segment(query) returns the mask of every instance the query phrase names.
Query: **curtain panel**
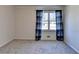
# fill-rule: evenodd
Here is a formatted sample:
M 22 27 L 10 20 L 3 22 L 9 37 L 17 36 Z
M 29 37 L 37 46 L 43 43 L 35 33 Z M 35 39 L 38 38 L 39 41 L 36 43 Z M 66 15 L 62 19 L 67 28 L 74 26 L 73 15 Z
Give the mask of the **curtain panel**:
M 37 41 L 41 39 L 41 35 L 42 29 L 41 27 L 42 27 L 41 23 L 42 25 L 42 20 L 43 10 L 36 10 L 36 28 L 35 33 L 36 31 L 35 40 Z
M 56 39 L 59 41 L 63 41 L 64 39 L 64 30 L 62 17 L 62 10 L 57 10 L 55 11 L 56 13 Z

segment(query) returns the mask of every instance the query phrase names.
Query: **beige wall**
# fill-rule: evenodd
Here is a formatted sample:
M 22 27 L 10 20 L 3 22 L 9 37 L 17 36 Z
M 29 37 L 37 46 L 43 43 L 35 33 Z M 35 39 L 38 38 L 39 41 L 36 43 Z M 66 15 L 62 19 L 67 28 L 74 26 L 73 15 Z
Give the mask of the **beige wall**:
M 65 42 L 70 46 L 76 51 L 79 53 L 79 6 L 73 6 L 75 5 L 71 6 L 66 6 L 65 11 Z
M 16 6 L 16 38 L 14 39 L 24 39 L 31 40 L 35 40 L 35 31 L 36 17 L 36 11 L 37 9 L 42 10 L 58 10 L 56 9 L 60 10 L 63 9 L 63 6 Z M 44 38 L 44 37 L 43 36 L 43 38 Z
M 0 6 L 0 47 L 12 40 L 14 39 L 15 31 L 15 23 L 14 25 L 15 19 L 15 10 L 14 6 Z
M 35 18 L 36 18 L 35 13 L 36 15 L 34 7 L 25 6 L 27 7 L 23 6 L 17 6 L 16 9 L 16 38 L 14 39 L 27 39 L 32 40 L 33 39 L 34 40 L 35 35 L 34 37 L 35 33 L 35 21 L 36 23 Z

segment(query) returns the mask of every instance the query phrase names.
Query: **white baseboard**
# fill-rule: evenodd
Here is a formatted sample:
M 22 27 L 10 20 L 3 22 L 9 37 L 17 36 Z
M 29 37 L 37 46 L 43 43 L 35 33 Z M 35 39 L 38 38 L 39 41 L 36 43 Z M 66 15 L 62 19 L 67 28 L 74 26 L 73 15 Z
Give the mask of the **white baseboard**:
M 64 43 L 66 44 L 70 47 L 76 52 L 79 54 L 79 50 L 78 50 L 74 47 L 72 47 L 74 46 L 66 42 Z
M 1 47 L 7 44 L 13 40 L 15 40 L 13 39 L 11 40 L 9 40 L 2 44 L 0 44 L 0 48 Z
M 17 40 L 24 40 L 31 41 L 35 41 L 35 39 L 14 39 Z M 48 39 L 42 39 L 39 41 L 57 41 L 54 39 L 55 40 L 50 39 L 46 40 Z
M 34 39 L 28 39 L 22 38 L 24 39 L 14 39 L 17 40 L 36 40 Z

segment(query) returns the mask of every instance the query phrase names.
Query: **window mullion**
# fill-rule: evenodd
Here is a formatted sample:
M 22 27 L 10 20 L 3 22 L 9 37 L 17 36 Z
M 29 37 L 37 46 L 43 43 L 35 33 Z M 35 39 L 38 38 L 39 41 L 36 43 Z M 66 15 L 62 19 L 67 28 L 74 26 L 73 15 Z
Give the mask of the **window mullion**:
M 50 13 L 48 11 L 48 31 L 50 31 Z

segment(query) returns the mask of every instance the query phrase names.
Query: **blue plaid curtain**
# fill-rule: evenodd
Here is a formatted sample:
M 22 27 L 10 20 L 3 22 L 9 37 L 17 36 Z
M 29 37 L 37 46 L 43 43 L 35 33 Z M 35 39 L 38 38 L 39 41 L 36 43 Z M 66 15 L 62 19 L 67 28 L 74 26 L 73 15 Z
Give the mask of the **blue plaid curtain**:
M 56 39 L 59 41 L 63 41 L 64 39 L 64 31 L 63 27 L 62 14 L 62 10 L 58 10 L 54 11 L 56 12 Z
M 37 41 L 41 39 L 41 30 L 42 32 L 41 28 L 42 24 L 41 26 L 42 23 L 41 22 L 42 20 L 43 10 L 36 10 L 36 28 L 35 33 L 36 31 L 35 40 Z

